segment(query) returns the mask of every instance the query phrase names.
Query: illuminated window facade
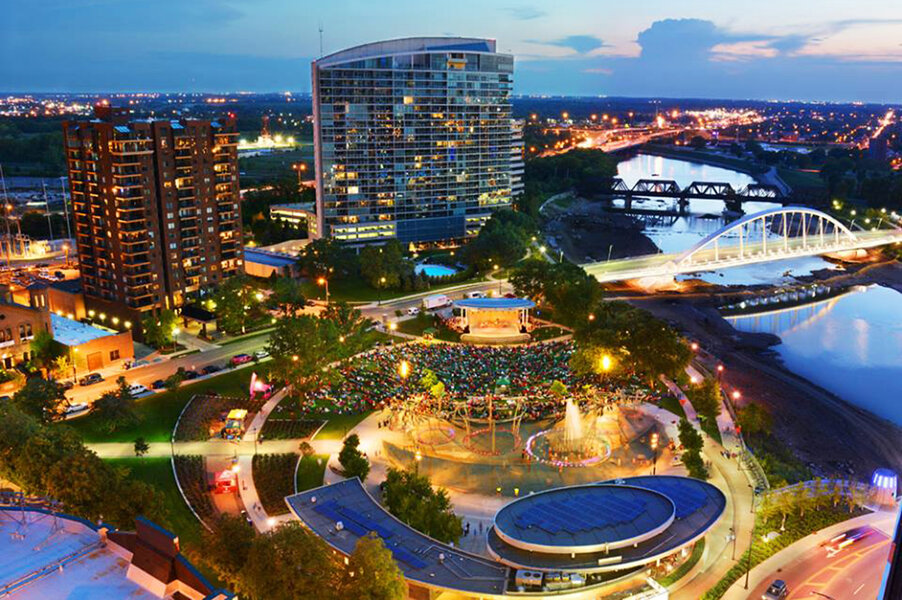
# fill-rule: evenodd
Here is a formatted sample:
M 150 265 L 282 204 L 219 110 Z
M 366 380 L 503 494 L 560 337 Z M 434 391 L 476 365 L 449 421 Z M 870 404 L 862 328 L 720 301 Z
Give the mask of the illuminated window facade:
M 511 115 L 511 96 L 513 81 L 513 56 L 496 53 L 494 40 L 463 38 L 412 38 L 367 44 L 324 57 L 312 63 L 313 74 L 318 233 L 354 244 L 381 242 L 392 238 L 417 243 L 456 240 L 475 235 L 493 210 L 512 204 L 511 156 L 514 145 Z
M 133 120 L 126 109 L 97 107 L 97 120 L 64 122 L 64 136 L 78 256 L 86 302 L 102 310 L 121 308 L 125 317 L 162 308 L 176 308 L 185 304 L 188 296 L 243 270 L 240 204 L 237 159 L 237 131 L 234 119 L 215 121 L 195 119 L 169 120 Z

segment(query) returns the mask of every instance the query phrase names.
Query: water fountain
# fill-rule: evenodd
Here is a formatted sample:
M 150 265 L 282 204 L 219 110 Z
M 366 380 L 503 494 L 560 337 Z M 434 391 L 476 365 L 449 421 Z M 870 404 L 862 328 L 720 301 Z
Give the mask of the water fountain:
M 560 467 L 583 467 L 597 464 L 607 459 L 611 452 L 611 443 L 599 434 L 597 424 L 600 419 L 596 414 L 589 414 L 584 418 L 580 412 L 579 405 L 571 398 L 567 398 L 565 406 L 564 419 L 549 429 L 540 431 L 529 438 L 525 450 L 535 460 Z

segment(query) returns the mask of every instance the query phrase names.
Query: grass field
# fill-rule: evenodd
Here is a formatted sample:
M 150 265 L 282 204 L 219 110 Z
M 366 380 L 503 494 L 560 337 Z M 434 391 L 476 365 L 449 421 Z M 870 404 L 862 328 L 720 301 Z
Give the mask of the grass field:
M 289 178 L 297 178 L 297 172 L 292 168 L 293 164 L 300 162 L 308 163 L 307 178 L 313 178 L 313 147 L 312 142 L 301 142 L 301 147 L 292 150 L 280 151 L 239 159 L 239 167 L 242 184 L 249 183 L 270 182 L 274 180 Z
M 347 433 L 349 431 L 369 415 L 370 411 L 360 413 L 336 415 L 323 415 L 322 418 L 328 419 L 326 423 L 313 439 L 317 440 L 326 440 L 343 439 Z
M 136 401 L 136 411 L 140 420 L 135 425 L 119 429 L 111 433 L 107 431 L 104 421 L 93 414 L 66 422 L 65 426 L 71 427 L 86 443 L 111 442 L 130 442 L 140 436 L 149 442 L 162 442 L 169 441 L 173 428 L 184 406 L 194 394 L 205 393 L 209 390 L 214 390 L 224 396 L 244 396 L 247 392 L 252 372 L 250 368 L 234 371 L 227 371 L 218 376 L 184 385 L 173 393 L 168 391 L 151 395 Z
M 777 170 L 780 177 L 784 182 L 792 188 L 814 188 L 821 189 L 825 187 L 825 183 L 821 178 L 818 173 L 814 172 L 802 171 L 795 169 L 791 169 L 780 166 Z
M 428 313 L 420 313 L 414 318 L 398 322 L 398 331 L 411 335 L 422 336 L 424 331 L 429 328 L 433 328 L 437 330 L 435 338 L 441 340 L 455 342 L 459 341 L 460 337 L 458 333 L 438 324 L 434 316 Z
M 289 509 L 284 501 L 285 497 L 291 495 L 294 491 L 294 475 L 298 459 L 297 455 L 289 453 L 281 454 L 262 454 L 253 456 L 253 479 L 263 508 L 269 516 L 274 516 L 288 513 Z
M 180 540 L 193 544 L 199 543 L 203 526 L 193 515 L 179 492 L 173 474 L 169 457 L 146 457 L 144 458 L 133 458 L 113 459 L 106 461 L 112 465 L 129 469 L 129 478 L 150 484 L 161 494 L 165 513 L 159 524 L 179 536 Z
M 296 482 L 298 492 L 309 490 L 323 485 L 325 468 L 328 460 L 328 455 L 311 455 L 301 458 L 299 465 L 298 463 Z

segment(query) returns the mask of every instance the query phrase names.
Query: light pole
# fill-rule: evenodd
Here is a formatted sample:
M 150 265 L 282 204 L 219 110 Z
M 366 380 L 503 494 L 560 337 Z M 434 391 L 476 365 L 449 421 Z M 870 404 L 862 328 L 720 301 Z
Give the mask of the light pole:
M 756 530 L 756 519 L 754 515 L 755 508 L 756 494 L 755 490 L 753 488 L 752 503 L 753 525 L 750 536 L 750 545 L 746 557 L 746 574 L 745 578 L 744 589 L 747 590 L 749 585 L 750 565 L 752 551 L 752 547 L 754 542 Z
M 317 279 L 318 285 L 324 286 L 325 290 L 325 300 L 327 307 L 329 303 L 329 290 L 328 279 L 322 276 Z
M 651 447 L 653 451 L 653 471 L 652 476 L 656 475 L 656 462 L 657 458 L 658 438 L 658 433 L 656 432 L 651 435 Z
M 382 276 L 379 281 L 378 292 L 378 300 L 377 305 L 381 305 L 382 295 L 382 289 L 385 285 L 386 281 L 386 277 Z

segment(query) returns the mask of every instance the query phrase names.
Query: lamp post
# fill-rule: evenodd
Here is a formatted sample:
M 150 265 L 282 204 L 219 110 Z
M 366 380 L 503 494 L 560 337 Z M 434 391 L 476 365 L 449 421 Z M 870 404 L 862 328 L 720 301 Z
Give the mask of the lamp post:
M 325 302 L 328 307 L 329 301 L 329 290 L 328 279 L 322 276 L 318 278 L 317 282 L 320 286 L 324 286 L 325 290 Z
M 378 292 L 378 300 L 377 305 L 381 305 L 382 295 L 382 290 L 385 285 L 386 281 L 386 277 L 382 276 L 379 281 Z
M 656 475 L 656 466 L 658 443 L 658 433 L 656 432 L 651 435 L 651 447 L 653 451 L 653 471 L 652 476 Z
M 756 530 L 756 519 L 754 515 L 756 496 L 756 491 L 753 489 L 752 501 L 753 525 L 750 536 L 750 545 L 746 557 L 746 574 L 745 578 L 744 589 L 747 590 L 749 585 L 750 565 L 752 550 L 752 546 L 754 542 Z

